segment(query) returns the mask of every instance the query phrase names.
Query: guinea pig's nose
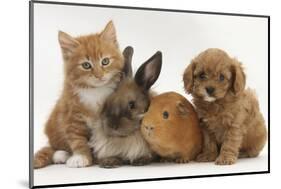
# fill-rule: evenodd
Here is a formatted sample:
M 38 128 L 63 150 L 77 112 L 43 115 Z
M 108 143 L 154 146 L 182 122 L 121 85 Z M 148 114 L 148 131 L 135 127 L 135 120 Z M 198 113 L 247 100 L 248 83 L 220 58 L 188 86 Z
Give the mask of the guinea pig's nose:
M 207 87 L 205 88 L 208 94 L 211 95 L 214 93 L 215 89 L 214 87 Z
M 145 126 L 145 129 L 149 131 L 152 131 L 154 128 L 150 126 Z

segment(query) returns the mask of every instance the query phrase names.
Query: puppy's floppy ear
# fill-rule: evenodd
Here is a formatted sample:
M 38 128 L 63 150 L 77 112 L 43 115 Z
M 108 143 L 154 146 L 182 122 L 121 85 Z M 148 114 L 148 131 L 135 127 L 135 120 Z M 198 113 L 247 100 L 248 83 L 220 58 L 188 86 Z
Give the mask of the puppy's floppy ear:
M 246 83 L 246 76 L 244 72 L 241 63 L 237 61 L 239 60 L 233 59 L 233 63 L 231 68 L 232 70 L 233 83 L 232 84 L 232 89 L 234 93 L 234 94 L 238 94 L 244 90 Z
M 193 88 L 194 82 L 194 77 L 193 73 L 194 75 L 195 65 L 196 63 L 194 59 L 193 59 L 190 64 L 189 64 L 185 70 L 183 75 L 184 87 L 187 93 L 191 93 Z

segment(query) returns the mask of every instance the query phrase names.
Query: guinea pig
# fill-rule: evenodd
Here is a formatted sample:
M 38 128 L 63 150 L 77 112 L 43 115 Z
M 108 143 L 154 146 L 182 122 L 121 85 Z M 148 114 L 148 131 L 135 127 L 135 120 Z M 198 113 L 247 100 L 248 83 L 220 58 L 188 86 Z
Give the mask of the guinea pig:
M 196 113 L 192 105 L 186 98 L 179 94 L 174 92 L 167 92 L 152 98 L 148 111 L 146 112 L 142 121 L 141 130 L 144 137 L 149 144 L 152 150 L 162 158 L 162 160 L 169 161 L 173 161 L 177 163 L 186 163 L 192 160 L 201 152 L 202 144 L 202 135 L 201 131 L 199 127 L 199 121 Z
M 97 160 L 100 167 L 107 168 L 114 168 L 126 163 L 134 165 L 143 165 L 148 163 L 152 160 L 154 156 L 147 143 L 144 139 L 140 131 L 141 121 L 145 112 L 146 112 L 149 106 L 151 95 L 150 88 L 156 81 L 160 73 L 162 62 L 162 56 L 161 52 L 157 52 L 139 67 L 134 77 L 133 78 L 131 62 L 133 51 L 133 47 L 127 47 L 123 53 L 125 61 L 125 66 L 123 71 L 124 76 L 114 92 L 106 99 L 101 115 L 101 123 L 94 127 L 89 144 L 93 148 L 93 153 Z

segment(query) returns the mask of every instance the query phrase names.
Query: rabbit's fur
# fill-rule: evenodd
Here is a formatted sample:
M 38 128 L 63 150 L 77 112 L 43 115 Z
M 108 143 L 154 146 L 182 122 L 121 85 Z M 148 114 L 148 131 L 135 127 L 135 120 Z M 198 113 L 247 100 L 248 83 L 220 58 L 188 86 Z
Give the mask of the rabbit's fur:
M 141 165 L 149 163 L 153 156 L 148 145 L 143 138 L 140 131 L 140 125 L 144 114 L 147 110 L 150 103 L 150 94 L 149 89 L 157 79 L 160 73 L 162 62 L 162 56 L 161 52 L 157 52 L 153 56 L 140 66 L 136 73 L 134 79 L 132 75 L 132 68 L 131 63 L 133 51 L 133 47 L 127 47 L 123 53 L 125 59 L 124 76 L 117 88 L 107 99 L 104 105 L 101 116 L 100 122 L 93 127 L 92 136 L 89 143 L 93 150 L 94 155 L 97 159 L 100 166 L 102 167 L 109 168 L 116 167 L 124 163 L 127 163 L 135 165 Z

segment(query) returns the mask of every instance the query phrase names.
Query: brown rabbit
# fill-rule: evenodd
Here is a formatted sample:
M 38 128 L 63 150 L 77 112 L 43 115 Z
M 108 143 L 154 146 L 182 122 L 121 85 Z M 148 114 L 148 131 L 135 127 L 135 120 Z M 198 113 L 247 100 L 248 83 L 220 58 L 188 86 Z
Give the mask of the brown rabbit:
M 93 127 L 92 134 L 89 144 L 93 149 L 93 153 L 100 166 L 106 168 L 113 168 L 121 165 L 126 162 L 127 162 L 133 165 L 141 165 L 149 163 L 153 157 L 147 143 L 141 134 L 140 129 L 141 121 L 145 112 L 147 111 L 150 101 L 150 88 L 157 79 L 160 73 L 162 62 L 162 55 L 159 51 L 139 67 L 133 79 L 132 72 L 131 62 L 133 51 L 133 47 L 127 47 L 123 53 L 125 59 L 124 76 L 117 88 L 107 99 L 103 108 L 100 123 Z
M 172 161 L 179 163 L 186 163 L 194 159 L 201 150 L 202 142 L 202 136 L 197 115 L 192 105 L 181 95 L 177 93 L 173 92 L 169 92 L 153 97 L 149 108 L 142 121 L 141 131 L 144 137 L 150 145 L 151 149 L 159 155 L 165 160 Z

